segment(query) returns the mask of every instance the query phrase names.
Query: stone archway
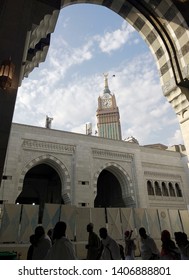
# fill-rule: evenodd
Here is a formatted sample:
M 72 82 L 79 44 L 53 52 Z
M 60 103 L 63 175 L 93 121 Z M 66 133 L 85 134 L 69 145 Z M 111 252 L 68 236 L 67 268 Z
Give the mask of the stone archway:
M 119 182 L 117 178 L 109 171 L 105 169 L 100 173 L 97 184 L 97 195 L 94 202 L 94 207 L 100 207 L 104 208 L 111 207 L 125 207 L 125 204 L 122 197 L 121 187 Z
M 35 204 L 39 205 L 39 222 L 42 222 L 42 218 L 45 204 L 49 203 L 52 204 L 65 204 L 62 195 L 62 184 L 59 176 L 57 172 L 53 167 L 46 163 L 39 163 L 31 168 L 25 175 L 23 183 L 23 187 L 21 192 L 17 198 L 15 202 L 21 204 Z
M 67 169 L 61 161 L 55 157 L 51 155 L 46 154 L 38 157 L 34 159 L 26 165 L 21 174 L 18 186 L 18 192 L 17 197 L 20 197 L 19 196 L 23 190 L 24 185 L 26 181 L 31 181 L 30 178 L 33 178 L 40 175 L 42 179 L 46 178 L 46 183 L 47 181 L 49 182 L 54 179 L 58 189 L 56 194 L 54 198 L 48 198 L 49 202 L 52 200 L 55 204 L 55 201 L 63 202 L 67 204 L 71 203 L 71 182 L 69 174 Z M 47 180 L 47 173 L 50 172 L 50 179 L 52 180 Z M 60 194 L 61 198 L 62 199 L 58 198 L 58 194 Z
M 41 163 L 31 168 L 26 174 L 24 179 L 22 192 L 20 194 L 16 199 L 16 203 L 27 204 L 31 204 L 36 203 L 34 204 L 45 205 L 43 204 L 48 203 L 63 204 L 64 203 L 61 192 L 61 181 L 59 176 L 55 169 L 49 165 L 45 163 Z
M 126 171 L 122 167 L 115 163 L 107 163 L 96 172 L 94 179 L 94 207 L 136 207 L 136 200 L 135 196 L 134 187 L 130 178 Z

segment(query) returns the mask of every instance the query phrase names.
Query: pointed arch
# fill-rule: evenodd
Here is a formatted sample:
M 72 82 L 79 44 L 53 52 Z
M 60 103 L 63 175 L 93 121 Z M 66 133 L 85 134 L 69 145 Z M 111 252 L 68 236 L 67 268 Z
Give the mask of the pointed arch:
M 182 192 L 180 187 L 178 183 L 175 183 L 175 185 L 176 193 L 177 197 L 182 197 Z
M 149 180 L 147 182 L 147 189 L 148 195 L 153 195 L 154 197 L 155 194 L 152 182 Z
M 155 184 L 155 195 L 157 196 L 161 196 L 162 194 L 162 192 L 158 181 L 155 181 L 154 186 Z
M 44 154 L 46 155 L 42 155 L 32 160 L 28 163 L 26 165 L 23 169 L 21 173 L 18 185 L 18 191 L 17 196 L 19 195 L 22 190 L 23 186 L 24 179 L 27 172 L 32 168 L 40 164 L 46 164 L 52 167 L 58 174 L 60 178 L 61 182 L 61 193 L 63 198 L 69 200 L 71 199 L 71 182 L 69 173 L 67 169 L 63 163 L 60 160 L 53 156 L 48 154 Z
M 170 181 L 168 185 L 169 187 L 169 192 L 171 197 L 175 197 L 176 196 L 175 191 L 175 190 L 172 183 Z
M 165 182 L 162 182 L 162 195 L 165 196 L 169 196 L 168 190 Z
M 125 204 L 125 206 L 130 206 L 135 207 L 136 205 L 136 200 L 134 188 L 132 181 L 130 177 L 126 171 L 119 165 L 118 164 L 113 162 L 109 162 L 100 167 L 98 171 L 94 174 L 94 182 L 93 186 L 94 190 L 94 198 L 97 194 L 97 184 L 98 178 L 100 174 L 103 170 L 107 170 L 113 174 L 116 177 L 120 184 L 122 193 L 122 198 Z

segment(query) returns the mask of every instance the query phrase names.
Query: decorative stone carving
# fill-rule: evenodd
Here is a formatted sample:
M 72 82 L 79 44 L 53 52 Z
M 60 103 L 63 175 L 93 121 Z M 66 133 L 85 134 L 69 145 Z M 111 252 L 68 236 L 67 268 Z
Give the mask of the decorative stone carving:
M 173 179 L 175 180 L 179 180 L 179 181 L 181 180 L 181 176 L 179 175 L 164 173 L 154 172 L 148 171 L 144 171 L 144 175 L 149 177 L 156 178 L 163 180 L 165 178 Z
M 64 145 L 64 144 L 48 142 L 35 140 L 24 139 L 23 141 L 22 148 L 26 150 L 33 150 L 48 151 L 60 153 L 65 154 L 72 154 L 75 150 L 75 146 L 71 145 Z
M 119 159 L 125 161 L 129 161 L 127 160 L 132 161 L 134 156 L 135 155 L 128 153 L 124 153 L 111 151 L 98 149 L 92 149 L 92 151 L 93 157 L 100 158 L 104 158 Z

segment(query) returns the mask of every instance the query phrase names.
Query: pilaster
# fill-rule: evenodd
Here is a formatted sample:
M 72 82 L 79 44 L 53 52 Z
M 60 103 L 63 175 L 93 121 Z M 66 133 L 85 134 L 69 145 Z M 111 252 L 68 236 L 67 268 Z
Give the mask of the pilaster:
M 189 88 L 187 87 L 177 87 L 171 91 L 167 94 L 165 95 L 172 106 L 178 118 L 182 134 L 188 158 L 189 160 Z

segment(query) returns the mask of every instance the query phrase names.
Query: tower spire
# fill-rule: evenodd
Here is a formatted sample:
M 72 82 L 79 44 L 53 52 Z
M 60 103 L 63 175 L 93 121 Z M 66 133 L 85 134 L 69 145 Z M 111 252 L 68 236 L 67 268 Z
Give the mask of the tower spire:
M 104 77 L 104 95 L 106 93 L 110 93 L 109 87 L 108 84 L 108 73 L 103 73 Z
M 115 95 L 110 92 L 108 84 L 108 73 L 103 73 L 104 79 L 104 89 L 103 94 L 101 94 L 98 98 L 98 107 L 96 117 L 97 115 L 97 122 L 98 136 L 111 139 L 118 140 L 122 140 L 121 131 L 120 118 L 119 113 L 119 109 L 116 104 L 116 102 Z

